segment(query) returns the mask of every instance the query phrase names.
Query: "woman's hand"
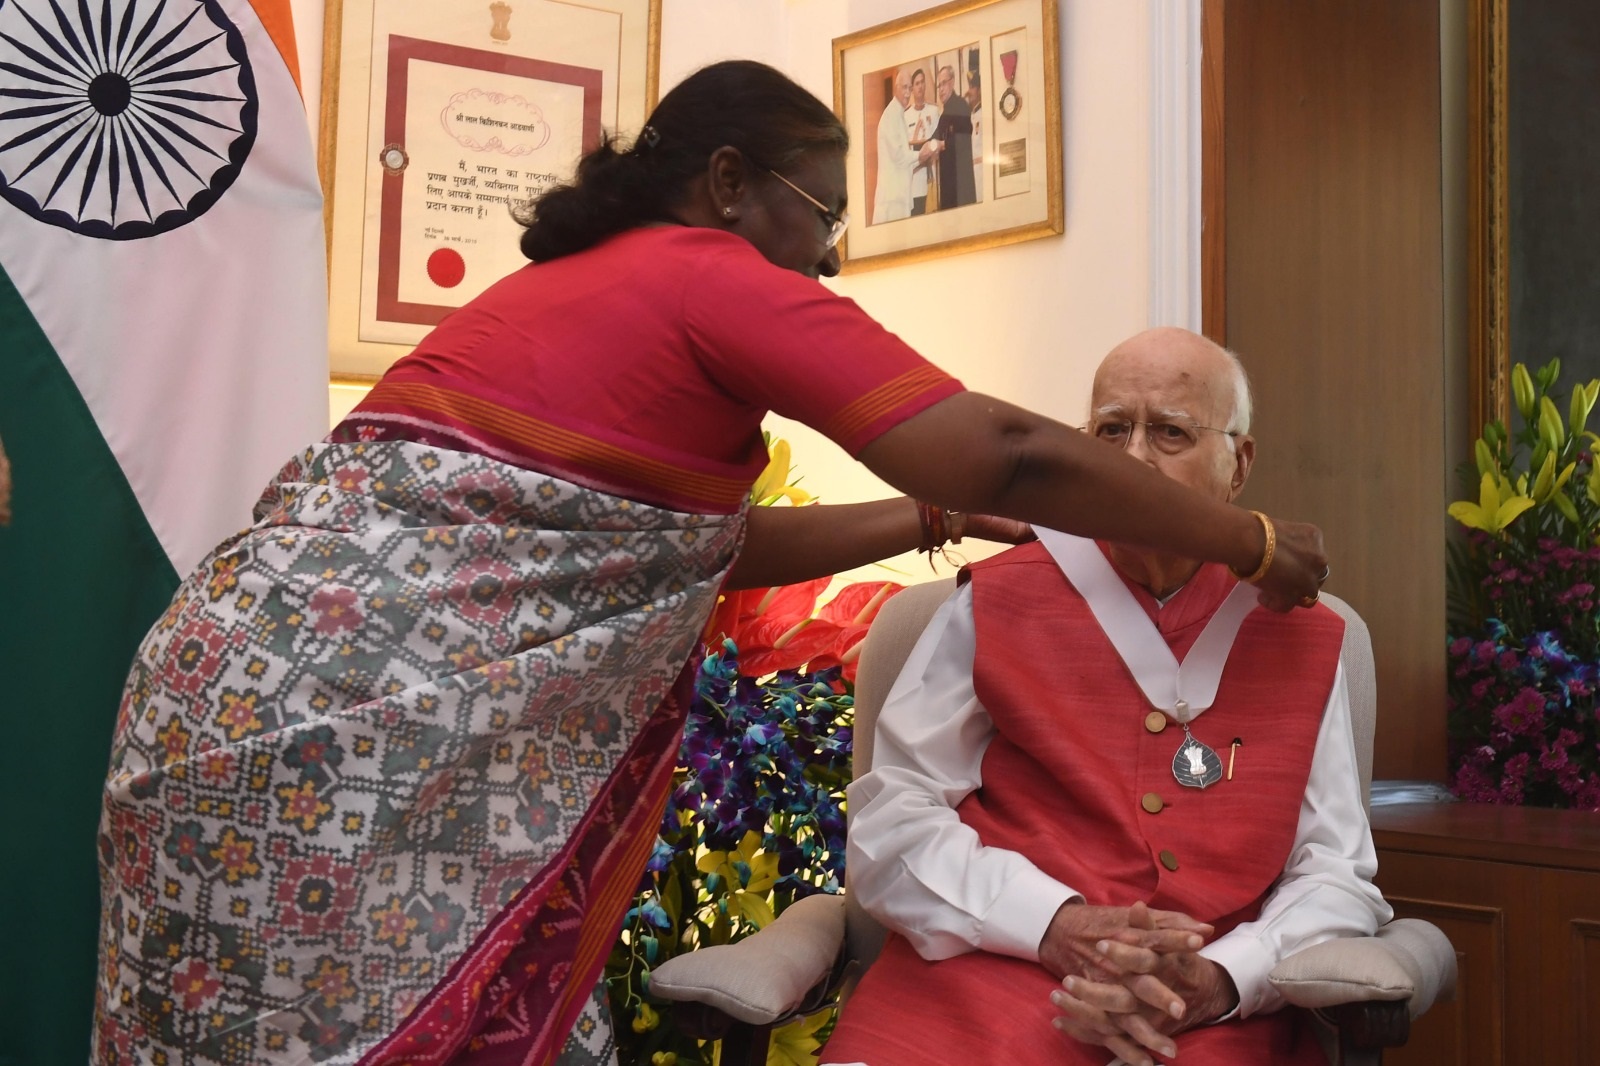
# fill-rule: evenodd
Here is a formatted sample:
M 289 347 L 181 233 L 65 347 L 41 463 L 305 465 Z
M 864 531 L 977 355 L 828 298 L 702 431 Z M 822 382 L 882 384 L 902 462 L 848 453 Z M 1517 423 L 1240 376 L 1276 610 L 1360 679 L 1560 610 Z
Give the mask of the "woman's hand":
M 1309 607 L 1314 604 L 1329 571 L 1329 565 L 1324 550 L 1321 532 L 1316 526 L 1295 522 L 1275 522 L 1276 545 L 1272 561 L 1267 573 L 1257 584 L 1261 591 L 1260 603 L 1272 611 L 1287 612 L 1298 606 Z
M 962 539 L 971 538 L 1014 545 L 1036 540 L 1032 527 L 1027 523 L 994 515 L 978 514 L 963 514 L 964 526 L 961 531 Z

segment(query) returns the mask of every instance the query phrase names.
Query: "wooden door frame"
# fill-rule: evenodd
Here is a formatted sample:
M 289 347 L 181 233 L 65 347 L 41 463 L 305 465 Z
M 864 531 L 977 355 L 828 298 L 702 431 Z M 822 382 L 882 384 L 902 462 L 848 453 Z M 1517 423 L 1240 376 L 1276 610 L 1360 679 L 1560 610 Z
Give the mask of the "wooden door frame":
M 1227 346 L 1226 291 L 1226 194 L 1224 104 L 1224 20 L 1226 0 L 1203 0 L 1201 24 L 1202 45 L 1201 68 L 1201 245 L 1202 333 L 1219 345 Z

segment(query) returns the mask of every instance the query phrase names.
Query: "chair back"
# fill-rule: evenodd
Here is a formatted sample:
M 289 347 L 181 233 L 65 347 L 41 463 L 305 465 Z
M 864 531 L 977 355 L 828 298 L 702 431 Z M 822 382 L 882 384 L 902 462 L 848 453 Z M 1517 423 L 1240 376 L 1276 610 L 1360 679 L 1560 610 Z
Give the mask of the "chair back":
M 1352 724 L 1354 747 L 1358 765 L 1363 803 L 1370 815 L 1370 795 L 1376 712 L 1377 708 L 1375 664 L 1369 629 L 1358 613 L 1346 601 L 1324 592 L 1319 599 L 1342 617 L 1346 624 L 1341 651 L 1341 659 L 1346 679 Z
M 934 613 L 956 588 L 954 578 L 910 586 L 887 601 L 874 619 L 863 642 L 854 692 L 853 769 L 865 772 L 871 765 L 876 719 L 905 662 Z M 886 931 L 846 892 L 846 955 L 864 968 L 876 958 L 886 937 Z M 847 803 L 847 824 L 852 811 Z
M 871 768 L 876 719 L 909 654 L 935 612 L 956 588 L 954 578 L 911 586 L 889 600 L 872 623 L 862 647 L 855 686 L 853 771 Z M 1364 805 L 1369 801 L 1376 708 L 1376 686 L 1374 662 L 1369 629 L 1354 609 L 1336 596 L 1324 593 L 1320 600 L 1346 620 L 1341 656 L 1348 688 L 1354 738 Z M 864 968 L 876 958 L 887 933 L 847 892 L 846 896 L 847 956 Z

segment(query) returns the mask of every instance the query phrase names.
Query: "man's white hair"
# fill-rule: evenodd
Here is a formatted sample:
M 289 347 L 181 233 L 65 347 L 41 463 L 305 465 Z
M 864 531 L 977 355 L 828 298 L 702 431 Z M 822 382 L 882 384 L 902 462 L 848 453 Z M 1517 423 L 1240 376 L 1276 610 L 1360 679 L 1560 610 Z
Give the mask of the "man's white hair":
M 1236 353 L 1229 349 L 1218 346 L 1219 350 L 1227 357 L 1231 365 L 1234 382 L 1234 400 L 1232 413 L 1225 428 L 1231 433 L 1248 433 L 1252 419 L 1253 399 L 1248 375 Z
M 1231 369 L 1234 395 L 1231 414 L 1225 426 L 1221 427 L 1231 434 L 1248 434 L 1251 425 L 1253 410 L 1253 397 L 1248 375 L 1236 353 L 1196 333 L 1197 338 L 1226 357 Z M 1230 436 L 1228 440 L 1231 447 L 1234 439 Z M 1090 411 L 1094 415 L 1100 412 Z

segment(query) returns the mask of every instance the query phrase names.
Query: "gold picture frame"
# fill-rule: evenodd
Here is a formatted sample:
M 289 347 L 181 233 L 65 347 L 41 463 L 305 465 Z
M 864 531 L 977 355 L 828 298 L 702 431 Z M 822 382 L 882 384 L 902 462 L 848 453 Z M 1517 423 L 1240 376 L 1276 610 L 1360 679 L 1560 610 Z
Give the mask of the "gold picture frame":
M 580 154 L 595 147 L 604 133 L 629 135 L 644 123 L 658 92 L 661 0 L 491 0 L 464 9 L 409 0 L 330 0 L 326 6 L 319 153 L 328 246 L 330 376 L 336 385 L 373 382 L 444 316 L 522 263 L 511 208 L 570 176 Z
M 1507 0 L 1472 0 L 1468 11 L 1467 180 L 1468 329 L 1470 438 L 1477 437 L 1486 423 L 1495 419 L 1510 426 L 1510 265 L 1508 147 L 1508 103 Z
M 1056 0 L 956 0 L 833 40 L 834 109 L 850 132 L 852 146 L 847 161 L 847 185 L 853 223 L 840 246 L 841 272 L 867 270 L 1064 233 L 1059 26 Z

